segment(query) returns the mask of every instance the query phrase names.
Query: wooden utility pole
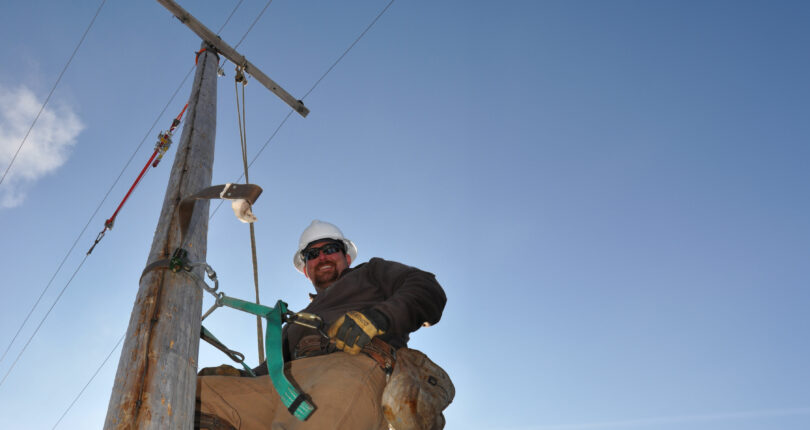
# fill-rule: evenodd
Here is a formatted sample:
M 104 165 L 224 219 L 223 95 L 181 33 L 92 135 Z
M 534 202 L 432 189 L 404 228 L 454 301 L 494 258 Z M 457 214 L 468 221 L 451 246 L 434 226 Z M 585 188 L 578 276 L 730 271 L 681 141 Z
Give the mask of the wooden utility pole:
M 193 425 L 202 297 L 202 290 L 189 276 L 165 270 L 154 270 L 143 274 L 122 350 L 104 429 L 191 429 Z M 203 43 L 204 51 L 200 54 L 186 119 L 167 188 L 162 209 L 147 263 L 169 258 L 175 249 L 182 246 L 176 208 L 183 198 L 211 185 L 216 125 L 216 85 L 218 58 L 214 49 Z M 205 261 L 209 205 L 207 200 L 197 203 L 185 241 L 190 261 Z
M 193 279 L 182 273 L 174 273 L 168 270 L 147 270 L 142 276 L 121 355 L 105 422 L 104 429 L 192 429 L 194 417 L 197 363 L 202 309 L 202 291 Z M 187 251 L 189 262 L 205 262 L 206 256 L 209 200 L 197 201 L 185 237 L 181 238 L 181 228 L 176 212 L 181 200 L 211 185 L 216 125 L 216 83 L 219 52 L 265 85 L 303 117 L 309 112 L 300 100 L 296 100 L 237 52 L 171 0 L 157 0 L 203 38 L 202 49 L 198 55 L 197 68 L 186 118 L 147 265 L 170 258 L 176 249 L 181 247 Z M 197 267 L 199 278 L 204 277 L 201 269 Z

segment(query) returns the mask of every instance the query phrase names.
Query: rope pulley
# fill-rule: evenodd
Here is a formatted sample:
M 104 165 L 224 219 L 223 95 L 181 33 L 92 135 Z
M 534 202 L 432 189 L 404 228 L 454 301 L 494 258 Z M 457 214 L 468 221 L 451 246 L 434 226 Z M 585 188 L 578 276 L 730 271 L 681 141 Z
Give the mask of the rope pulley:
M 244 72 L 244 68 L 243 66 L 239 66 L 237 65 L 235 69 L 235 82 L 238 83 L 242 83 L 243 85 L 247 85 L 248 81 L 243 72 Z

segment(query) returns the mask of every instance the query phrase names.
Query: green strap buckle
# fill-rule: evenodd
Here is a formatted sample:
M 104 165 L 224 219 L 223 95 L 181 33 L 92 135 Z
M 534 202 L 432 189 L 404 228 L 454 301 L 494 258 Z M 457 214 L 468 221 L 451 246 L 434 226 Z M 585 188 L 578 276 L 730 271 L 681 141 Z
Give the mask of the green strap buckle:
M 174 252 L 172 256 L 169 261 L 169 267 L 172 272 L 176 273 L 182 270 L 189 271 L 190 269 L 188 258 L 188 253 L 185 249 L 181 248 L 177 248 Z
M 279 299 L 273 308 L 246 301 L 224 296 L 219 300 L 222 305 L 237 309 L 265 318 L 267 322 L 267 327 L 265 339 L 266 362 L 270 378 L 283 403 L 291 414 L 301 421 L 307 420 L 316 407 L 308 400 L 306 395 L 298 391 L 289 381 L 284 373 L 284 365 L 282 347 L 282 316 L 288 312 L 286 303 Z

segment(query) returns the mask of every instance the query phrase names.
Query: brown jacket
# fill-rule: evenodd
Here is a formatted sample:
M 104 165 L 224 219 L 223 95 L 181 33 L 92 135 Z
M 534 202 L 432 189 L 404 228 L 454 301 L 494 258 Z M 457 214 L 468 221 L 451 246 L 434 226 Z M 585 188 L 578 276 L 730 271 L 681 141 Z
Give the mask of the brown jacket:
M 378 258 L 373 258 L 368 262 L 345 270 L 337 280 L 323 292 L 313 296 L 313 300 L 302 312 L 314 313 L 322 318 L 326 326 L 337 320 L 343 314 L 352 310 L 361 311 L 373 307 L 387 316 L 390 322 L 389 330 L 380 337 L 395 348 L 406 347 L 411 332 L 415 331 L 426 322 L 432 325 L 439 321 L 446 302 L 446 295 L 433 274 L 399 263 Z M 303 337 L 318 334 L 315 330 L 296 324 L 287 324 L 283 330 L 285 360 L 289 360 L 293 355 L 296 346 Z

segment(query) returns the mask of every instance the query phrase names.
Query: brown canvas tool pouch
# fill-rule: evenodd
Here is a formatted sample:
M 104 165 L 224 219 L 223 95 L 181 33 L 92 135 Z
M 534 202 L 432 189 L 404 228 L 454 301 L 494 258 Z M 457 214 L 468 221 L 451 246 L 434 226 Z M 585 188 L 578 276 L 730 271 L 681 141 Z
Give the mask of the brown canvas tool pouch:
M 452 401 L 456 392 L 448 374 L 441 368 L 420 351 L 408 348 L 397 349 L 397 361 L 396 366 L 383 392 L 382 399 L 384 416 L 393 430 L 439 430 L 444 427 L 445 419 L 442 412 Z

